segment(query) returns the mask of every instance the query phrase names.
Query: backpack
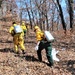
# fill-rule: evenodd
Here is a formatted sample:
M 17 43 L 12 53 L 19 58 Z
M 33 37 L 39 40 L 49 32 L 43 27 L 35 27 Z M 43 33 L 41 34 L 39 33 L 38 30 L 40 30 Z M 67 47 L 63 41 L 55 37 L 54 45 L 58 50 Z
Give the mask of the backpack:
M 16 25 L 15 27 L 14 25 L 14 29 L 15 33 L 19 33 L 23 32 L 23 31 L 20 25 Z
M 54 41 L 54 37 L 52 35 L 49 31 L 44 31 L 44 34 L 47 41 L 50 42 Z

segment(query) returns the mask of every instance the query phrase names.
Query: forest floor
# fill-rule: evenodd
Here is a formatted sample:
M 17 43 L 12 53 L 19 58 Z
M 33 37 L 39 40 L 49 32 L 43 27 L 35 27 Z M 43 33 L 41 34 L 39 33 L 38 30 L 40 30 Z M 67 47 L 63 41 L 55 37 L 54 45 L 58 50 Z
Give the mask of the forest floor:
M 25 39 L 26 54 L 24 55 L 20 54 L 20 55 L 15 54 L 13 51 L 13 41 L 12 37 L 8 32 L 9 26 L 10 28 L 10 23 L 8 22 L 9 23 L 0 22 L 1 23 L 0 30 L 0 75 L 75 75 L 75 34 L 74 32 L 70 34 L 69 33 L 68 31 L 66 37 L 63 33 L 63 31 L 53 31 L 52 33 L 56 40 L 53 43 L 53 48 L 54 48 L 58 51 L 60 52 L 57 55 L 57 57 L 61 60 L 58 62 L 54 61 L 54 66 L 52 68 L 47 65 L 48 62 L 46 57 L 45 50 L 42 51 L 42 53 L 43 61 L 41 62 L 38 61 L 37 55 L 35 49 L 36 44 L 35 41 L 36 41 L 35 36 L 35 32 L 34 34 L 33 30 L 29 30 L 29 32 Z

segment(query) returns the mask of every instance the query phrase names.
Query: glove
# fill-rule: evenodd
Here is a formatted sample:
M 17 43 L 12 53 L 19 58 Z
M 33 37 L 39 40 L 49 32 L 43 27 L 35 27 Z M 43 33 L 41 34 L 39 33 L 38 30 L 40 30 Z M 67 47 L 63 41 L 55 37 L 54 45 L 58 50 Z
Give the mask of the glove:
M 39 46 L 37 45 L 36 44 L 35 50 L 37 51 Z
M 36 46 L 35 48 L 36 52 L 39 48 L 39 45 L 40 41 L 39 41 Z
M 14 30 L 12 30 L 11 33 L 12 36 L 16 35 L 15 34 Z

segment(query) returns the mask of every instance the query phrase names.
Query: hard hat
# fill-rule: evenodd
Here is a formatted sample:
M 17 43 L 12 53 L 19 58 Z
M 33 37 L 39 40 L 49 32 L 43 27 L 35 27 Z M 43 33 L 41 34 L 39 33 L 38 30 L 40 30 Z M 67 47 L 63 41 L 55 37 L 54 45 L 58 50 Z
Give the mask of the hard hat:
M 39 29 L 40 29 L 37 25 L 36 27 L 35 25 L 34 30 Z
M 15 26 L 18 24 L 13 24 Z
M 25 21 L 22 21 L 22 23 L 25 23 Z

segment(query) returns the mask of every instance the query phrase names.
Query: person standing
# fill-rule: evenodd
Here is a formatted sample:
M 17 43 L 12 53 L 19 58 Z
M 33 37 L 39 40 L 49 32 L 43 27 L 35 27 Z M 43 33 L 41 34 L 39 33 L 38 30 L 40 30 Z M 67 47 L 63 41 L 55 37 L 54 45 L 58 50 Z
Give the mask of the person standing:
M 24 21 L 23 20 L 21 26 L 24 32 L 24 35 L 26 35 L 27 29 Z
M 52 46 L 51 42 L 48 42 L 45 37 L 43 31 L 41 31 L 41 29 L 37 26 L 35 26 L 34 29 L 35 34 L 36 33 L 37 47 L 38 45 L 37 51 L 37 55 L 40 62 L 42 61 L 42 56 L 41 52 L 45 47 L 46 53 L 46 54 L 49 64 L 48 64 L 50 67 L 53 66 L 54 62 L 53 64 L 52 51 Z
M 17 33 L 16 34 L 15 29 L 17 25 L 16 22 L 13 22 L 11 27 L 9 29 L 9 33 L 12 35 L 13 39 L 14 46 L 14 50 L 18 55 L 19 53 L 18 47 L 20 46 L 21 49 L 23 54 L 25 54 L 24 39 L 24 33 L 22 27 L 20 26 L 22 30 L 21 31 L 21 32 Z M 15 28 L 14 29 L 14 27 L 15 27 Z M 19 29 L 19 31 L 20 31 L 20 30 Z

